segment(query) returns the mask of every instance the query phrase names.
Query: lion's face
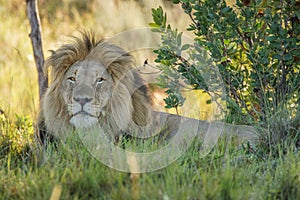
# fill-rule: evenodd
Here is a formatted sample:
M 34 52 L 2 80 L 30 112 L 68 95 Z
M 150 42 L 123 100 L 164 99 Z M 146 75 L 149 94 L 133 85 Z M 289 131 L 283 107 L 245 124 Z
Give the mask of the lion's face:
M 107 104 L 112 96 L 113 86 L 113 82 L 112 78 L 105 68 L 101 63 L 94 61 L 85 60 L 83 61 L 79 61 L 72 65 L 68 71 L 65 74 L 63 79 L 61 91 L 64 102 L 70 115 L 70 123 L 74 125 L 77 128 L 87 128 L 91 127 L 97 123 L 99 118 L 104 112 L 104 108 Z

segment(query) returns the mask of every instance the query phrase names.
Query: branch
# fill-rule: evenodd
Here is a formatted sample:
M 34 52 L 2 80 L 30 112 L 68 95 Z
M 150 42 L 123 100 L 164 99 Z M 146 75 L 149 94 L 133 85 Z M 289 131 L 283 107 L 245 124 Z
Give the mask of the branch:
M 48 79 L 47 74 L 45 75 L 43 70 L 44 62 L 44 58 L 42 46 L 40 22 L 37 6 L 37 0 L 26 0 L 28 18 L 29 18 L 31 28 L 31 32 L 28 36 L 32 39 L 31 40 L 33 51 L 35 62 L 38 74 L 39 92 L 40 101 L 45 91 L 48 86 Z
M 191 65 L 188 60 L 187 60 L 181 56 L 176 54 L 177 53 L 171 52 L 170 52 L 174 57 L 178 59 L 187 66 L 186 68 L 187 70 L 198 85 L 199 86 L 201 86 L 200 82 L 198 81 L 197 77 L 195 77 L 192 73 L 191 74 L 189 70 L 191 66 Z M 211 91 L 204 88 L 201 88 L 201 90 L 202 90 L 212 98 L 210 99 L 214 99 L 213 95 L 211 94 L 217 95 L 215 96 L 222 97 L 217 93 L 219 92 L 213 91 Z M 221 103 L 215 100 L 214 102 L 217 104 L 222 111 L 223 112 L 225 112 L 225 110 L 224 110 L 222 105 L 220 104 Z M 183 85 L 179 83 L 182 86 L 180 87 L 184 87 Z
M 199 25 L 193 17 L 191 12 L 187 13 L 189 17 L 192 21 L 192 22 L 198 30 L 200 29 Z

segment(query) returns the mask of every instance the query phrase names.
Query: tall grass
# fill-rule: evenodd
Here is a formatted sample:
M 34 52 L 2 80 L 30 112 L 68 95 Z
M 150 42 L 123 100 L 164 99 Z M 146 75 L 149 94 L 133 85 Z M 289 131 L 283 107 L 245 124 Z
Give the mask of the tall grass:
M 28 38 L 29 23 L 25 21 L 26 17 L 25 12 L 15 8 L 16 5 L 6 1 L 1 1 L 1 5 L 0 15 L 1 19 L 0 38 L 1 51 L 0 56 L 0 90 L 1 94 L 0 101 L 0 106 L 8 115 L 12 116 L 16 113 L 29 115 L 30 114 L 35 114 L 35 109 L 37 104 L 36 97 L 37 88 L 36 83 L 36 79 L 37 79 L 34 65 L 30 41 Z M 20 1 L 19 4 L 25 6 Z
M 0 160 L 0 199 L 48 199 L 60 188 L 60 199 L 294 199 L 298 199 L 300 192 L 300 183 L 299 174 L 300 170 L 299 159 L 299 154 L 290 154 L 283 159 L 274 159 L 261 162 L 252 154 L 232 144 L 228 150 L 225 141 L 221 142 L 206 158 L 199 158 L 196 143 L 179 159 L 166 168 L 154 172 L 137 175 L 117 171 L 107 167 L 97 160 L 90 156 L 80 142 L 75 140 L 70 143 L 60 144 L 54 147 L 50 145 L 46 152 L 47 160 L 42 165 L 36 162 L 35 154 L 31 152 L 29 159 L 25 160 L 20 156 L 10 155 Z

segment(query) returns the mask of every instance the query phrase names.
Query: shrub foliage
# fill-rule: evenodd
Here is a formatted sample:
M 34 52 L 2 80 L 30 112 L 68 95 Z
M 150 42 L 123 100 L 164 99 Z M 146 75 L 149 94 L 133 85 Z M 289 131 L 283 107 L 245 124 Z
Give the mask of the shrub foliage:
M 194 35 L 193 44 L 182 44 L 182 34 L 167 24 L 167 17 L 162 8 L 152 9 L 153 21 L 150 25 L 153 30 L 160 33 L 162 44 L 159 49 L 153 51 L 158 55 L 156 60 L 162 71 L 159 84 L 167 89 L 168 96 L 165 100 L 167 108 L 181 106 L 184 102 L 179 89 L 174 86 L 183 80 L 194 89 L 200 89 L 208 93 L 214 93 L 217 88 L 208 88 L 205 80 L 206 74 L 203 65 L 210 73 L 215 72 L 210 67 L 210 62 L 203 63 L 204 51 L 207 51 L 210 57 L 215 64 L 222 79 L 226 96 L 226 107 L 229 121 L 237 123 L 256 123 L 270 132 L 274 141 L 282 140 L 291 135 L 299 145 L 299 108 L 300 98 L 299 90 L 300 84 L 300 4 L 294 0 L 283 1 L 275 0 L 271 3 L 265 0 L 237 0 L 234 6 L 227 6 L 226 1 L 214 0 L 172 0 L 173 4 L 178 4 L 191 20 L 186 30 Z M 183 50 L 189 54 L 188 60 L 182 58 Z M 233 116 L 245 116 L 237 118 Z

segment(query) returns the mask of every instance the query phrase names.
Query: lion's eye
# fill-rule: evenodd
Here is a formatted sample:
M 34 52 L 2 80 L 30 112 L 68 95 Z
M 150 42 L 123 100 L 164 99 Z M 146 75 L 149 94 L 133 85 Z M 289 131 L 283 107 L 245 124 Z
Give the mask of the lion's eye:
M 96 85 L 101 85 L 105 79 L 103 78 L 97 78 L 96 83 Z
M 75 83 L 76 82 L 76 78 L 74 77 L 68 77 L 67 80 L 71 83 Z

